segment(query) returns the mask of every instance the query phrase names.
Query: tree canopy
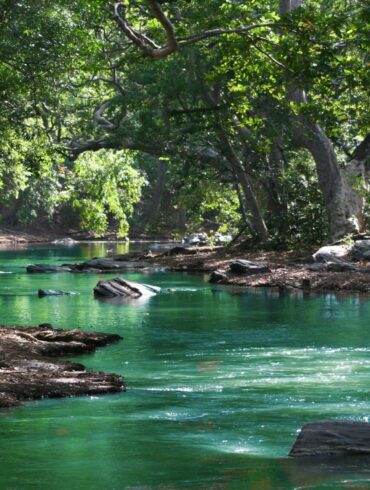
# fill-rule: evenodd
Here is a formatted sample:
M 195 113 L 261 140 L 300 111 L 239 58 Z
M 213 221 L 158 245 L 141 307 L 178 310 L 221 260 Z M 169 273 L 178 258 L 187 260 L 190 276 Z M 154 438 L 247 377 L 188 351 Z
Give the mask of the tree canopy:
M 1 100 L 0 187 L 1 222 L 11 224 L 39 222 L 50 226 L 83 228 L 102 235 L 112 227 L 120 237 L 130 231 L 175 234 L 202 228 L 234 232 L 242 231 L 255 242 L 283 246 L 334 239 L 366 230 L 369 162 L 368 33 L 369 5 L 361 0 L 294 0 L 241 2 L 237 0 L 155 0 L 116 2 L 97 0 L 18 0 L 2 0 L 0 31 L 0 96 Z

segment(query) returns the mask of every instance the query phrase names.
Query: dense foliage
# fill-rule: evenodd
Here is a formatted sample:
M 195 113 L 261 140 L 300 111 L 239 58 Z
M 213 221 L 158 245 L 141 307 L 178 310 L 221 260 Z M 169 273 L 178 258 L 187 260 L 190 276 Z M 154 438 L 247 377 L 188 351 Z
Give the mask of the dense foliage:
M 326 237 L 361 231 L 365 228 L 369 144 L 367 136 L 370 121 L 368 107 L 368 32 L 369 6 L 361 0 L 297 1 L 293 6 L 289 0 L 274 1 L 180 0 L 128 0 L 124 5 L 100 0 L 18 0 L 1 0 L 0 45 L 0 195 L 2 224 L 42 224 L 66 229 L 79 227 L 101 235 L 113 228 L 119 237 L 127 234 L 130 226 L 135 233 L 152 232 L 172 235 L 202 229 L 236 233 L 241 229 L 256 242 L 269 242 L 275 246 L 297 245 L 307 241 L 320 243 Z

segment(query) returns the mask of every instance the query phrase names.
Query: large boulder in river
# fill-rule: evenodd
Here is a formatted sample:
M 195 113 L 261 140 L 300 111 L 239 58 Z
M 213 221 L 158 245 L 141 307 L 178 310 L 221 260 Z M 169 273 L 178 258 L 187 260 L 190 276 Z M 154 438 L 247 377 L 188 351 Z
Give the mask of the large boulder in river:
M 330 246 L 324 246 L 319 249 L 313 256 L 314 261 L 317 262 L 324 263 L 328 262 L 335 261 L 335 259 L 340 259 L 348 255 L 350 251 L 351 247 L 348 245 L 332 245 Z
M 162 290 L 159 287 L 128 281 L 118 277 L 110 280 L 99 281 L 94 290 L 95 296 L 106 297 L 122 297 L 136 299 L 147 296 L 151 296 L 157 294 Z
M 346 455 L 353 454 L 357 455 L 362 454 L 370 454 L 370 424 L 365 422 L 349 421 L 322 421 L 324 422 L 310 423 L 305 425 L 301 430 L 288 456 L 298 457 L 323 456 Z
M 47 264 L 34 264 L 33 265 L 29 265 L 26 269 L 28 273 L 41 273 L 60 272 L 70 272 L 72 268 L 65 266 L 59 266 Z
M 269 273 L 271 272 L 270 268 L 262 264 L 255 263 L 247 260 L 239 259 L 230 263 L 229 267 L 231 272 L 235 274 L 251 275 L 265 273 Z

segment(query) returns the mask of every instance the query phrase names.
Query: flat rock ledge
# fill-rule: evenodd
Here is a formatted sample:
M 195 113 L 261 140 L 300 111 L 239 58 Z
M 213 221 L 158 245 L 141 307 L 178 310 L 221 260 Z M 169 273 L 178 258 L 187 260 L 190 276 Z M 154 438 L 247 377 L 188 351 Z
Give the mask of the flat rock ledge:
M 311 423 L 303 426 L 288 456 L 297 457 L 330 456 L 357 455 L 370 455 L 370 424 L 365 422 L 349 421 L 322 421 L 324 422 Z
M 93 395 L 125 391 L 125 385 L 121 377 L 113 373 L 93 372 L 86 371 L 84 366 L 78 363 L 54 359 L 58 356 L 74 356 L 92 352 L 97 348 L 116 342 L 122 339 L 119 335 L 71 330 L 54 329 L 50 324 L 44 324 L 37 327 L 10 327 L 0 326 L 0 408 L 15 406 L 25 401 L 47 398 L 55 398 L 84 395 Z

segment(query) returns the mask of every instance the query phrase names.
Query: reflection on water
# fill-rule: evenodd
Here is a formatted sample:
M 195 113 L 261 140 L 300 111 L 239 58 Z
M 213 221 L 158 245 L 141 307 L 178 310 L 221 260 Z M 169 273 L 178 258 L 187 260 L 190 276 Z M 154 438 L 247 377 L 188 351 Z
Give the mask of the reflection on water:
M 114 395 L 39 401 L 17 409 L 3 412 L 0 418 L 0 489 L 169 489 L 186 488 L 243 489 L 370 488 L 370 464 L 366 457 L 338 461 L 330 460 L 311 461 L 293 460 L 286 457 L 300 427 L 307 422 L 333 418 L 367 420 L 370 415 L 370 328 L 370 304 L 365 297 L 325 295 L 309 297 L 282 295 L 270 290 L 248 290 L 210 286 L 201 276 L 161 272 L 123 273 L 125 279 L 161 286 L 163 292 L 143 302 L 116 304 L 94 300 L 93 289 L 101 276 L 94 274 L 25 274 L 25 265 L 29 263 L 64 263 L 104 255 L 103 247 L 112 245 L 99 243 L 93 246 L 40 248 L 1 251 L 0 269 L 12 273 L 0 275 L 0 310 L 2 323 L 28 325 L 49 322 L 56 326 L 120 333 L 124 341 L 78 359 L 92 369 L 113 371 L 124 375 L 128 392 Z M 77 291 L 79 295 L 37 298 L 38 288 Z

